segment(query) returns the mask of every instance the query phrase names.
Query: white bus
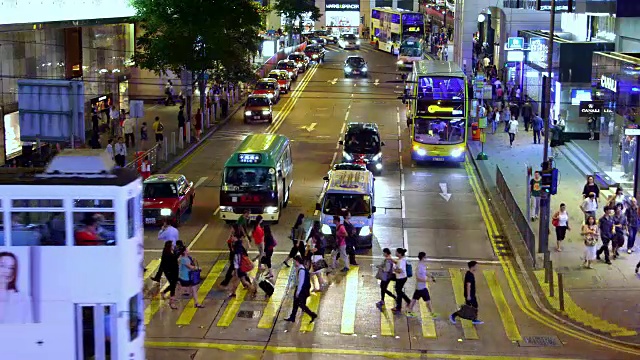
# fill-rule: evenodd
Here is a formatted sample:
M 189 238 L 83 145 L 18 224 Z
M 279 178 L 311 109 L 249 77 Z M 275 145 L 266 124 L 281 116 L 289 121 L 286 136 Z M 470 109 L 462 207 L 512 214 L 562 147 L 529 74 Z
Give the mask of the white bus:
M 142 213 L 142 182 L 135 170 L 116 168 L 104 150 L 67 150 L 55 157 L 44 171 L 0 173 L 0 208 L 2 212 L 0 238 L 0 290 L 12 300 L 0 304 L 0 347 L 3 359 L 128 360 L 144 360 L 143 290 L 144 255 Z
M 415 38 L 422 39 L 425 35 L 424 14 L 418 12 L 408 11 L 400 9 L 394 9 L 387 7 L 381 8 L 373 8 L 371 16 L 371 37 L 377 49 L 394 54 L 398 54 L 399 47 L 405 39 L 410 37 Z

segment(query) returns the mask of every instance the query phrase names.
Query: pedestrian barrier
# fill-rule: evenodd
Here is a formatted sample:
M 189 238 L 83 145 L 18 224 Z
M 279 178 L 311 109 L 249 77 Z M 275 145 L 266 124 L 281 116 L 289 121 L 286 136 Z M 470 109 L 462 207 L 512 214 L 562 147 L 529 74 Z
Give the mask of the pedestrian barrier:
M 525 214 L 523 214 L 518 204 L 510 190 L 499 166 L 496 164 L 496 186 L 499 194 L 507 208 L 510 217 L 515 223 L 528 251 L 530 259 L 531 259 L 535 265 L 535 247 L 536 239 L 527 219 Z
M 166 158 L 163 158 L 162 154 L 158 152 L 159 147 L 158 143 L 148 150 L 143 152 L 141 151 L 136 152 L 133 160 L 125 165 L 125 168 L 133 169 L 140 173 L 142 163 L 147 156 L 152 168 L 153 173 L 153 167 L 157 165 L 159 161 L 166 161 Z

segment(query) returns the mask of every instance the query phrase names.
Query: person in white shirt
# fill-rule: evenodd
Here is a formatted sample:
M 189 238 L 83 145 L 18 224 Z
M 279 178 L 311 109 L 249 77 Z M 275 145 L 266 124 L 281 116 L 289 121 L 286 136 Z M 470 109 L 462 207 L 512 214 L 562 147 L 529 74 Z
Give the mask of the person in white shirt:
M 407 262 L 405 257 L 406 253 L 406 249 L 401 248 L 397 248 L 396 251 L 397 260 L 395 260 L 395 266 L 394 271 L 396 278 L 395 288 L 396 296 L 396 307 L 393 308 L 392 311 L 397 312 L 402 312 L 402 301 L 404 300 L 407 304 L 411 303 L 409 298 L 404 291 L 404 286 L 408 280 L 407 273 Z
M 126 146 L 129 147 L 131 143 L 131 147 L 135 147 L 135 137 L 134 133 L 135 129 L 135 120 L 129 117 L 124 120 L 123 124 L 123 128 Z
M 158 240 L 162 241 L 163 243 L 167 241 L 171 241 L 172 242 L 174 247 L 175 247 L 176 243 L 179 239 L 179 231 L 173 226 L 172 226 L 168 220 L 165 220 L 163 225 L 158 234 Z
M 112 137 L 119 136 L 120 134 L 120 129 L 119 120 L 120 114 L 118 110 L 116 109 L 115 105 L 112 105 L 112 106 L 109 113 L 110 118 L 110 122 L 111 132 Z
M 511 119 L 507 124 L 508 133 L 509 135 L 510 147 L 513 147 L 513 143 L 515 139 L 515 137 L 518 131 L 518 127 L 519 125 L 517 120 L 515 119 Z
M 117 165 L 121 167 L 124 167 L 125 165 L 127 150 L 126 146 L 122 137 L 118 137 L 118 143 L 115 144 L 115 148 L 114 159 Z
M 485 68 L 485 69 L 489 67 L 490 63 L 490 60 L 488 56 L 485 56 L 483 60 L 483 65 Z
M 590 192 L 588 196 L 584 200 L 580 207 L 584 214 L 585 222 L 585 224 L 589 217 L 596 217 L 597 207 L 598 207 L 594 192 Z
M 105 151 L 109 156 L 111 160 L 114 160 L 114 153 L 113 144 L 113 139 L 108 139 L 108 144 L 106 147 Z
M 418 255 L 419 262 L 418 262 L 416 274 L 416 287 L 412 297 L 412 299 L 408 306 L 407 311 L 407 316 L 412 317 L 417 316 L 413 312 L 413 308 L 417 302 L 421 299 L 425 301 L 428 309 L 431 315 L 435 318 L 436 316 L 431 305 L 429 290 L 428 290 L 426 282 L 428 277 L 426 259 L 426 253 L 421 251 Z M 432 276 L 431 278 L 433 282 L 435 282 L 435 278 Z

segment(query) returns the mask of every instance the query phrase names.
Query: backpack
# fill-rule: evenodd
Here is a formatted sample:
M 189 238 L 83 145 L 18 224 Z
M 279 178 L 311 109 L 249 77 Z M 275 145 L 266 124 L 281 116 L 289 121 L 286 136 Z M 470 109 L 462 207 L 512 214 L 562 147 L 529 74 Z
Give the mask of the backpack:
M 411 278 L 413 275 L 413 269 L 412 265 L 408 262 L 406 264 L 406 272 L 407 278 Z
M 162 123 L 159 123 L 157 127 L 157 129 L 160 133 L 161 132 L 164 130 L 164 127 Z

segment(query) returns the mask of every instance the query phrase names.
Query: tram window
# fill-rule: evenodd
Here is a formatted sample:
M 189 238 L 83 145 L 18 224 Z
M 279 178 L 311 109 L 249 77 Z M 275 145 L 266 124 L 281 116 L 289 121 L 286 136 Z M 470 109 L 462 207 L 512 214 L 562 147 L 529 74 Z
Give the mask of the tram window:
M 115 212 L 75 212 L 73 215 L 74 239 L 76 246 L 111 246 L 116 244 Z
M 129 239 L 134 237 L 135 231 L 135 224 L 136 216 L 137 216 L 135 211 L 136 207 L 135 205 L 136 203 L 136 198 L 130 198 L 127 203 L 127 216 L 128 222 L 127 227 L 128 231 L 128 237 Z
M 66 230 L 64 212 L 13 212 L 11 215 L 11 237 L 13 246 L 64 246 L 66 242 Z
M 60 199 L 17 199 L 13 201 L 13 207 L 16 208 L 59 208 L 63 207 L 63 201 Z
M 129 303 L 129 319 L 130 337 L 130 341 L 137 339 L 140 334 L 142 325 L 143 315 L 142 293 L 139 293 L 130 298 Z
M 84 199 L 75 199 L 74 202 L 74 207 L 81 208 L 113 208 L 113 202 L 112 200 L 108 200 L 100 199 L 102 200 Z

